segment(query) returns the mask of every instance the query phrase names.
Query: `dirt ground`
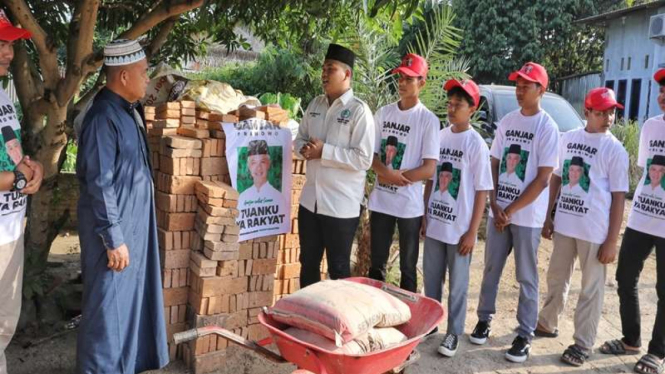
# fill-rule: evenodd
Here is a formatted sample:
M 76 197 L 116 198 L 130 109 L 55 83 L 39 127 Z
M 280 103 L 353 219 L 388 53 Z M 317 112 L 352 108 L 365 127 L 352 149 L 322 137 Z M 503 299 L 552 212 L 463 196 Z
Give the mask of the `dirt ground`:
M 407 374 L 447 373 L 630 373 L 638 356 L 617 357 L 593 354 L 585 366 L 578 369 L 560 363 L 559 358 L 564 349 L 572 343 L 573 327 L 572 317 L 579 290 L 580 278 L 579 267 L 575 273 L 571 286 L 570 299 L 559 326 L 560 334 L 557 339 L 538 339 L 534 341 L 531 358 L 524 364 L 507 363 L 503 355 L 515 336 L 514 330 L 517 326 L 516 315 L 519 287 L 515 279 L 514 259 L 510 257 L 502 278 L 497 305 L 498 312 L 493 323 L 493 336 L 485 346 L 473 346 L 468 341 L 468 336 L 462 337 L 459 351 L 453 359 L 443 358 L 436 351 L 443 335 L 439 334 L 421 343 L 418 348 L 421 354 L 420 360 L 406 369 Z M 76 332 L 69 333 L 32 348 L 22 349 L 19 337 L 11 344 L 7 352 L 9 374 L 31 374 L 36 373 L 65 374 L 74 373 Z M 640 297 L 643 327 L 643 346 L 647 347 L 657 308 L 655 259 L 651 258 L 646 262 L 640 283 Z M 616 263 L 608 267 L 605 302 L 597 340 L 597 346 L 606 340 L 621 337 L 620 331 L 619 304 L 614 278 Z M 218 373 L 275 374 L 289 373 L 295 368 L 290 365 L 274 365 L 253 354 L 242 351 L 237 353 Z M 466 329 L 467 333 L 471 332 L 477 320 L 475 315 L 482 276 L 484 243 L 479 241 L 473 254 Z M 69 263 L 78 260 L 75 235 L 58 238 L 52 252 L 53 260 Z M 552 242 L 543 239 L 540 247 L 539 262 L 541 301 L 546 291 L 545 275 L 552 251 Z M 174 362 L 164 369 L 149 373 L 156 374 L 179 374 L 190 373 L 181 362 Z M 445 322 L 439 327 L 445 331 Z

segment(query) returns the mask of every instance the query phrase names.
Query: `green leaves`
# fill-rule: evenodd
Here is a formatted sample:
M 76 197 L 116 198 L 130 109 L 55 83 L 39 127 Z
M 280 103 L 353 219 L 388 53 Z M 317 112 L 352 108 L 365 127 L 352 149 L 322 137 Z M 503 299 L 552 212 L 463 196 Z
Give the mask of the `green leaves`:
M 444 83 L 450 79 L 464 79 L 469 77 L 466 73 L 469 67 L 469 60 L 456 58 L 457 52 L 462 39 L 462 30 L 454 26 L 455 15 L 451 6 L 444 5 L 433 8 L 427 18 L 429 22 L 424 22 L 420 32 L 416 35 L 415 40 L 408 48 L 408 53 L 415 53 L 425 57 L 428 62 L 429 70 L 426 87 L 421 91 L 420 101 L 440 118 L 445 118 L 447 114 L 446 106 L 447 102 L 446 93 L 443 89 Z

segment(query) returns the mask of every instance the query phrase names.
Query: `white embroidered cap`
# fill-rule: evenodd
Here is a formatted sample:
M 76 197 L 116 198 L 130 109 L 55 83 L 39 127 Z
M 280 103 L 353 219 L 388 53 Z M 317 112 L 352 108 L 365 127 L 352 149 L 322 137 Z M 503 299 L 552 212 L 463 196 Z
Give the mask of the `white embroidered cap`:
M 122 66 L 131 64 L 146 58 L 144 50 L 136 40 L 119 39 L 111 42 L 104 49 L 104 64 L 108 66 Z

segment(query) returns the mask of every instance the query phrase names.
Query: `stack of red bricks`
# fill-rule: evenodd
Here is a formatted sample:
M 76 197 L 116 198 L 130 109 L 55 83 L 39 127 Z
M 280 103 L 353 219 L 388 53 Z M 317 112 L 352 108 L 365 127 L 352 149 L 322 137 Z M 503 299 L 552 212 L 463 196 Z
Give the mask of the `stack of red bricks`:
M 257 317 L 262 307 L 272 305 L 278 249 L 277 237 L 273 236 L 244 242 L 238 242 L 239 230 L 235 223 L 238 193 L 230 187 L 230 178 L 225 152 L 225 137 L 220 122 L 235 122 L 249 118 L 264 118 L 280 124 L 289 118 L 280 108 L 241 109 L 232 114 L 222 114 L 206 110 L 196 110 L 194 102 L 166 102 L 156 107 L 146 107 L 146 121 L 156 186 L 155 197 L 157 213 L 159 247 L 163 273 L 164 304 L 171 359 L 184 358 L 195 373 L 206 373 L 219 369 L 226 359 L 227 340 L 208 337 L 177 348 L 172 342 L 172 334 L 189 328 L 213 324 L 227 328 L 249 339 L 259 340 L 267 336 L 267 331 L 259 325 Z
M 159 169 L 156 173 L 156 189 L 155 198 L 161 263 L 163 271 L 164 303 L 168 337 L 171 341 L 172 334 L 186 329 L 187 300 L 189 289 L 189 265 L 192 239 L 197 234 L 194 230 L 196 213 L 198 205 L 194 191 L 195 183 L 201 179 L 200 168 L 202 149 L 202 140 L 174 135 L 168 135 L 161 138 L 159 150 Z M 174 343 L 169 343 L 171 356 L 174 360 L 178 355 Z
M 190 327 L 198 327 L 212 325 L 223 327 L 248 339 L 259 340 L 267 337 L 267 331 L 258 322 L 257 317 L 262 307 L 271 305 L 272 301 L 277 248 L 275 236 L 238 243 L 239 227 L 234 223 L 238 213 L 237 207 L 238 193 L 228 185 L 219 181 L 197 182 L 195 189 L 199 204 L 195 227 L 197 235 L 192 244 L 190 267 L 190 281 L 189 303 L 191 307 Z M 216 369 L 225 359 L 227 343 L 224 339 L 214 336 L 208 336 L 195 340 L 185 347 L 184 358 L 187 364 L 194 369 L 194 373 L 205 373 Z
M 291 294 L 300 289 L 300 273 L 301 265 L 299 261 L 300 251 L 300 247 L 298 231 L 298 212 L 301 193 L 305 183 L 306 165 L 306 161 L 298 159 L 294 154 L 292 165 L 292 181 L 291 214 L 292 220 L 291 233 L 278 236 L 279 246 L 278 259 L 275 277 L 275 282 L 273 303 L 285 296 Z M 327 275 L 327 263 L 324 258 L 321 267 L 321 276 L 323 280 Z

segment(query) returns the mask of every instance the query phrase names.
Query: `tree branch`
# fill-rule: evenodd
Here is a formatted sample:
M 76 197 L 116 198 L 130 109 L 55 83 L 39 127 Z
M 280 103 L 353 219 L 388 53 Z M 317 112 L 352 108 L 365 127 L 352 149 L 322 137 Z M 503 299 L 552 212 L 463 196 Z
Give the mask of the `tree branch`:
M 199 7 L 203 5 L 204 0 L 163 0 L 154 8 L 136 21 L 131 28 L 119 35 L 118 38 L 131 39 L 136 39 L 158 25 L 163 21 Z M 87 60 L 85 70 L 88 74 L 97 70 L 102 65 L 103 59 L 103 52 L 101 49 Z
M 170 33 L 177 23 L 179 19 L 179 15 L 168 18 L 161 27 L 157 34 L 146 48 L 146 52 L 149 58 L 157 52 L 164 44 L 167 40 Z
M 41 67 L 45 82 L 48 87 L 54 88 L 57 84 L 60 78 L 57 59 L 56 49 L 52 40 L 41 27 L 35 18 L 25 0 L 3 0 L 14 18 L 23 27 L 32 33 L 32 41 L 36 47 L 39 55 L 40 67 Z
M 70 25 L 70 33 L 67 51 L 67 70 L 65 78 L 60 81 L 57 88 L 56 95 L 59 105 L 64 106 L 69 102 L 76 93 L 79 88 L 82 81 L 88 74 L 83 64 L 92 54 L 94 30 L 97 20 L 97 13 L 99 6 L 99 0 L 79 0 L 76 6 Z
M 14 46 L 14 58 L 11 65 L 12 72 L 19 101 L 25 105 L 33 101 L 41 95 L 41 92 L 38 92 L 38 87 L 35 81 L 36 77 L 31 74 L 33 62 L 29 58 L 27 51 L 23 43 L 16 43 Z
M 131 28 L 121 34 L 119 38 L 131 39 L 135 39 L 149 31 L 163 21 L 174 16 L 179 15 L 193 9 L 198 8 L 203 5 L 204 0 L 164 0 L 151 11 L 137 20 Z

